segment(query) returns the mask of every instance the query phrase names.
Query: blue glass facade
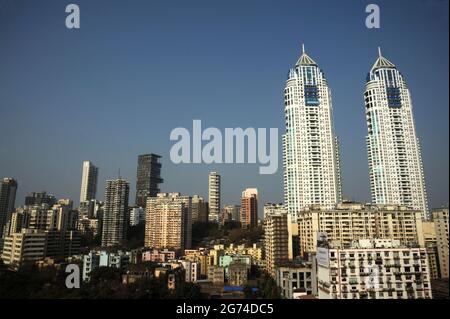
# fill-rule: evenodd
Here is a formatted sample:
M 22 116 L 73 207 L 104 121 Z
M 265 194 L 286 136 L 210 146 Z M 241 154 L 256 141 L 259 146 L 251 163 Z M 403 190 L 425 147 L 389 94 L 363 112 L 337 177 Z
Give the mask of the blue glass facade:
M 401 96 L 400 89 L 396 87 L 388 87 L 386 90 L 387 98 L 389 107 L 393 107 L 398 108 L 402 106 L 401 103 Z
M 306 106 L 318 106 L 319 104 L 319 91 L 317 86 L 313 85 L 305 85 L 304 89 L 305 101 Z

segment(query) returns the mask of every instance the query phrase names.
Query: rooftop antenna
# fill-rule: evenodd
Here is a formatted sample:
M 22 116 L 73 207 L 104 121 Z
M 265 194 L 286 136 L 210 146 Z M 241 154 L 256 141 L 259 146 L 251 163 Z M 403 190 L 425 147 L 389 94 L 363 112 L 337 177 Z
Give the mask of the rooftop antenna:
M 118 179 L 121 179 L 120 168 L 118 170 Z
M 382 57 L 381 50 L 380 46 L 378 46 L 378 54 L 380 58 Z

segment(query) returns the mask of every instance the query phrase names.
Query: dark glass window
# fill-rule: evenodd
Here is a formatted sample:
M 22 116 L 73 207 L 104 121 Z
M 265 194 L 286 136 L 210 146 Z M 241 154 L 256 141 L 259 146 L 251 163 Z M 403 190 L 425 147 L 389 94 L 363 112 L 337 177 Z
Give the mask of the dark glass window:
M 389 87 L 387 88 L 387 92 L 388 106 L 391 107 L 401 107 L 401 100 L 400 89 L 395 87 Z
M 305 85 L 304 91 L 305 95 L 305 100 L 306 106 L 318 106 L 319 104 L 319 94 L 317 86 L 313 85 Z

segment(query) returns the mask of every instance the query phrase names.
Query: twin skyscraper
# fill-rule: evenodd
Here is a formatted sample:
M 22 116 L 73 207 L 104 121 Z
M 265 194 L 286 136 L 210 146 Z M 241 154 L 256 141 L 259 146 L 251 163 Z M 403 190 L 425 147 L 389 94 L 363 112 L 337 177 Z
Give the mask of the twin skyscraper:
M 296 220 L 298 212 L 307 206 L 317 204 L 331 209 L 342 200 L 339 143 L 333 125 L 333 112 L 331 92 L 324 74 L 317 64 L 305 51 L 303 46 L 301 55 L 294 67 L 290 70 L 284 91 L 285 103 L 285 123 L 286 129 L 283 140 L 284 189 L 286 206 L 293 220 Z M 372 201 L 375 204 L 394 204 L 403 205 L 422 212 L 424 218 L 428 218 L 428 208 L 421 153 L 418 139 L 415 129 L 410 92 L 403 77 L 394 64 L 381 55 L 381 50 L 367 77 L 364 99 L 368 133 L 366 138 Z

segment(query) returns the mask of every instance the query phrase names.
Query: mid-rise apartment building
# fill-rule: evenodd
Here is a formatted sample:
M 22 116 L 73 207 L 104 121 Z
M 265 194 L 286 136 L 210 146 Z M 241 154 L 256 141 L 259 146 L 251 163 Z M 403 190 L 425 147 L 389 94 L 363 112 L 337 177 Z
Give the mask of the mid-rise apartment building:
M 96 269 L 100 267 L 111 267 L 121 269 L 125 269 L 125 267 L 129 265 L 130 261 L 130 255 L 128 252 L 120 251 L 115 252 L 99 251 L 91 251 L 86 255 L 83 256 L 83 270 L 82 277 L 83 281 L 89 281 L 91 272 Z
M 290 214 L 286 213 L 274 213 L 267 216 L 264 221 L 264 250 L 266 267 L 266 271 L 275 278 L 276 274 L 276 268 L 278 265 L 286 263 L 289 259 L 289 226 Z
M 372 240 L 368 239 L 355 241 L 346 248 L 337 248 L 330 244 L 321 243 L 317 250 L 317 260 L 318 292 L 319 299 L 428 299 L 432 298 L 429 269 L 426 249 L 418 247 L 408 247 L 401 245 L 399 240 L 384 239 Z
M 15 233 L 5 237 L 3 251 L 1 257 L 4 264 L 16 269 L 26 264 L 31 264 L 44 259 L 46 254 L 46 245 L 47 237 L 46 233 L 35 230 L 25 229 L 18 233 Z
M 308 295 L 315 295 L 317 292 L 317 280 L 315 271 L 315 267 L 313 267 L 312 263 L 297 263 L 291 262 L 276 267 L 276 275 L 275 279 L 279 288 L 280 286 L 282 297 L 288 299 L 295 299 L 301 296 Z
M 424 248 L 424 243 L 422 225 L 422 215 L 420 210 L 411 210 L 404 206 L 392 205 L 368 205 L 356 203 L 344 203 L 336 205 L 335 209 L 330 210 L 320 206 L 312 206 L 300 212 L 298 222 L 301 254 L 315 252 L 318 231 L 327 234 L 330 241 L 344 245 L 351 243 L 353 240 L 364 239 L 390 239 L 399 240 L 403 245 L 413 244 L 417 244 Z
M 439 262 L 440 274 L 442 278 L 449 278 L 449 209 L 437 209 L 432 212 L 433 219 L 435 226 L 436 237 Z

